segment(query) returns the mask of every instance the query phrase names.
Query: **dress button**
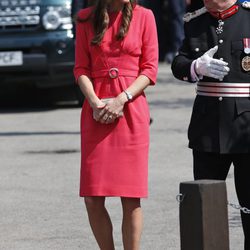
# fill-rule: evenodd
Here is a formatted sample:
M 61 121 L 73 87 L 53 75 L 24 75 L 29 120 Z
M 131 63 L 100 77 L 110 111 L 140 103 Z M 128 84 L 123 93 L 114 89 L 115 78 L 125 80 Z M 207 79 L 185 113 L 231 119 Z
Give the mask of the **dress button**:
M 224 42 L 221 38 L 219 41 L 220 45 L 221 44 Z
M 198 52 L 201 50 L 199 48 L 195 48 L 195 51 Z
M 223 99 L 223 97 L 219 97 L 219 101 L 222 101 Z

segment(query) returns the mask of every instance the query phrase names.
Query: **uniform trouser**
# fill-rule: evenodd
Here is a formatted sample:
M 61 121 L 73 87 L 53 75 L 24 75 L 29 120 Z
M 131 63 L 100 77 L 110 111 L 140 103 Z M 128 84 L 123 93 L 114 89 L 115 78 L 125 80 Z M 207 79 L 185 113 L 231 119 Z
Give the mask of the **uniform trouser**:
M 250 209 L 250 154 L 222 154 L 212 153 L 200 152 L 193 150 L 194 168 L 194 176 L 195 180 L 200 179 L 206 179 L 225 180 L 229 171 L 232 162 L 234 166 L 234 178 L 236 191 L 240 206 Z M 245 250 L 250 250 L 250 214 L 245 214 L 241 212 L 241 216 L 244 234 L 245 236 Z

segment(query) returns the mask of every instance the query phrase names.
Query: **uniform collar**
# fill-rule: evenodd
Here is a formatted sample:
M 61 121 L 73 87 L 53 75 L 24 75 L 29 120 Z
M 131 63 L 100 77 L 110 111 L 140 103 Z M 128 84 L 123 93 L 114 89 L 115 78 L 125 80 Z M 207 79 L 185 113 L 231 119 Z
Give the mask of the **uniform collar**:
M 211 15 L 217 19 L 219 19 L 223 20 L 233 15 L 238 12 L 239 8 L 240 7 L 236 4 L 234 4 L 234 5 L 227 9 L 223 11 L 219 12 L 209 12 Z

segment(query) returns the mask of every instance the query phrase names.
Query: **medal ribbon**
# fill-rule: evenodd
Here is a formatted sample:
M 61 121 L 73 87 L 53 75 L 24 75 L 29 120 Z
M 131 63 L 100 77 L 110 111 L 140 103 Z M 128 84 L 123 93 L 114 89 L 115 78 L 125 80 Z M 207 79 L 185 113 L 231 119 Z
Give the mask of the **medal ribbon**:
M 244 50 L 245 54 L 250 54 L 250 38 L 243 38 Z

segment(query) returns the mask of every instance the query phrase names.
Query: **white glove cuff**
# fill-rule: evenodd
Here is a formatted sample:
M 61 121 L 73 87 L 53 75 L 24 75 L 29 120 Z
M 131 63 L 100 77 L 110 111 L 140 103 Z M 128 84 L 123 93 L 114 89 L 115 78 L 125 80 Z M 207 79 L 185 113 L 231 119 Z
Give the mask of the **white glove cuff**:
M 196 60 L 194 60 L 191 65 L 190 69 L 191 79 L 193 82 L 196 82 L 202 79 L 203 77 L 204 76 L 198 75 L 197 74 L 195 70 L 195 68 Z

